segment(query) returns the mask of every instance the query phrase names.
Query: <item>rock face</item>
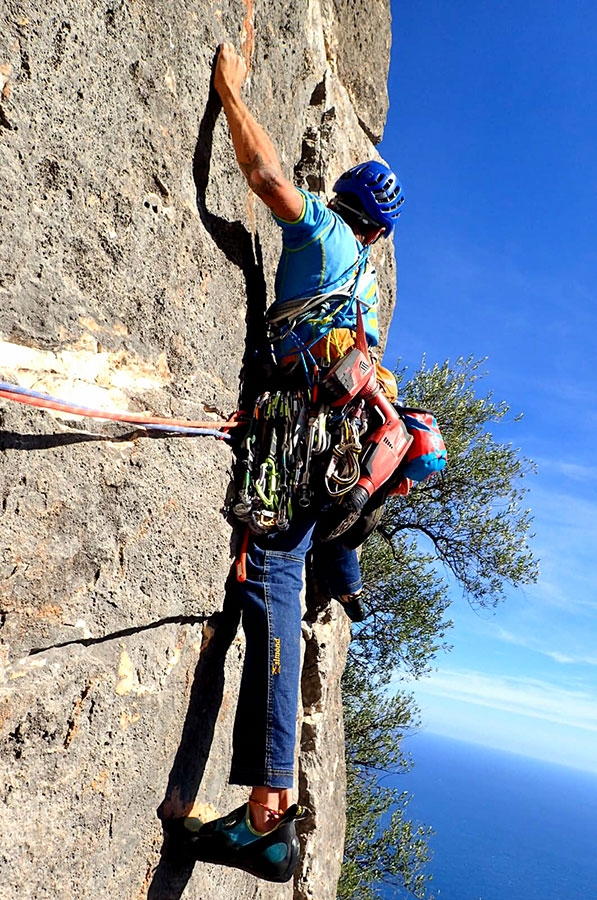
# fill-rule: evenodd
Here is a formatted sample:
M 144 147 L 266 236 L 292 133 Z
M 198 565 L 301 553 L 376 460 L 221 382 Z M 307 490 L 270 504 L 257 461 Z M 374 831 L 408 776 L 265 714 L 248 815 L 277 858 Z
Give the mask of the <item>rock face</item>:
M 312 189 L 329 192 L 337 173 L 372 154 L 384 125 L 389 47 L 389 0 L 298 0 L 289 4 L 259 0 L 47 0 L 3 0 L 0 23 L 0 380 L 91 406 L 198 420 L 228 415 L 236 408 L 245 339 L 270 300 L 279 244 L 277 227 L 248 191 L 236 166 L 224 117 L 209 84 L 215 50 L 221 40 L 232 40 L 250 63 L 246 99 L 275 141 L 287 172 Z M 65 418 L 0 399 L 0 627 L 2 674 L 0 705 L 2 803 L 0 807 L 0 898 L 121 898 L 143 900 L 295 897 L 333 899 L 342 854 L 344 777 L 339 681 L 350 630 L 333 608 L 307 618 L 298 788 L 316 815 L 302 836 L 304 857 L 294 885 L 273 886 L 238 872 L 201 865 L 186 868 L 163 852 L 157 806 L 217 816 L 244 801 L 246 790 L 227 785 L 231 729 L 244 647 L 236 610 L 223 602 L 233 536 L 223 514 L 232 458 L 227 444 L 207 437 L 149 437 L 129 427 Z M 377 261 L 385 299 L 381 325 L 389 322 L 395 277 L 391 247 L 380 247 Z

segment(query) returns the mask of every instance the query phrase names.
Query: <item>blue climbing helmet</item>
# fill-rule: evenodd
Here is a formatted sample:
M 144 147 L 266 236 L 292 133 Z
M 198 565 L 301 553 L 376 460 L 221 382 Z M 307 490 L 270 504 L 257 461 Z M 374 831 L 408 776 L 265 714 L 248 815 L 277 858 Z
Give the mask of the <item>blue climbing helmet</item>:
M 363 211 L 372 222 L 384 227 L 386 237 L 390 236 L 401 212 L 404 199 L 403 189 L 395 174 L 385 164 L 372 160 L 357 165 L 343 173 L 334 184 L 333 191 L 338 195 L 349 194 L 357 198 Z

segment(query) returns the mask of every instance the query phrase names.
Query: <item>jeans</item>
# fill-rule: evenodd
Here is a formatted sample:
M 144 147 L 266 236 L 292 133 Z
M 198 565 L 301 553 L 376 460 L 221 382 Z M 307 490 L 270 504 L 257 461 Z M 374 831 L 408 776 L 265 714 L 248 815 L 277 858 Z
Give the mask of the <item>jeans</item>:
M 246 651 L 233 734 L 233 750 L 230 783 L 283 789 L 293 787 L 301 650 L 301 594 L 306 555 L 311 547 L 316 518 L 315 513 L 301 510 L 296 513 L 288 530 L 269 536 L 251 537 L 247 548 L 246 581 L 236 585 L 242 611 L 243 628 L 246 639 Z M 315 573 L 320 589 L 329 596 L 355 592 L 361 585 L 357 554 L 338 543 L 319 544 L 316 540 L 313 550 Z

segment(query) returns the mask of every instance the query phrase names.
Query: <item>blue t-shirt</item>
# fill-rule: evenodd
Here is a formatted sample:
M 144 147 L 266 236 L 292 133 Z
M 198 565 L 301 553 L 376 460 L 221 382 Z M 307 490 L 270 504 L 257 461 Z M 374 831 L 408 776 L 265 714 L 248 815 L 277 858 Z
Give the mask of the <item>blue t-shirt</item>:
M 356 329 L 356 298 L 360 300 L 368 343 L 374 347 L 379 341 L 377 314 L 378 295 L 375 272 L 368 260 L 363 267 L 365 251 L 349 226 L 316 195 L 300 189 L 303 199 L 303 212 L 295 222 L 289 222 L 273 216 L 283 231 L 283 248 L 276 276 L 276 299 L 270 310 L 274 312 L 287 301 L 305 299 L 317 296 L 334 297 L 334 292 L 349 287 L 348 295 L 341 301 L 328 303 L 326 309 L 332 311 L 332 316 L 322 328 L 319 338 L 333 327 Z M 315 316 L 311 316 L 311 322 L 298 324 L 293 330 L 297 349 L 313 344 Z M 362 270 L 351 303 L 349 295 L 360 265 Z M 289 340 L 284 339 L 284 352 L 288 350 Z

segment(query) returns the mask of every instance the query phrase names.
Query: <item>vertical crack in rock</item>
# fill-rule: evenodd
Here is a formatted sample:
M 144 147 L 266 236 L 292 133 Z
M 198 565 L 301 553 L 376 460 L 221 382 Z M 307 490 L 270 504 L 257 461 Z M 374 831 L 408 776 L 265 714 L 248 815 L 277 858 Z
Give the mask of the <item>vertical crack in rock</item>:
M 345 784 L 343 720 L 340 680 L 344 667 L 350 632 L 346 617 L 337 618 L 334 610 L 310 587 L 307 600 L 312 624 L 304 628 L 305 650 L 301 688 L 303 707 L 299 764 L 299 792 L 302 802 L 315 814 L 300 824 L 299 832 L 303 857 L 303 875 L 295 885 L 295 900 L 333 900 L 343 854 L 345 814 L 344 810 Z
M 29 41 L 28 37 L 29 21 L 27 18 L 22 18 L 17 22 L 18 33 L 17 44 L 20 57 L 20 61 L 21 69 L 26 79 L 30 80 L 32 77 L 32 73 L 29 48 Z
M 67 724 L 67 731 L 63 745 L 64 749 L 68 750 L 78 731 L 79 727 L 79 720 L 83 707 L 84 703 L 88 696 L 96 680 L 90 679 L 87 683 L 80 696 L 75 703 L 71 716 Z
M 359 117 L 358 120 L 359 125 L 373 145 L 376 145 L 380 143 L 382 139 L 382 134 L 377 133 L 373 132 L 364 120 Z
M 246 12 L 242 27 L 242 37 L 241 52 L 244 58 L 248 72 L 251 68 L 251 63 L 254 51 L 255 43 L 254 14 L 254 0 L 242 0 L 246 8 Z
M 334 107 L 325 108 L 327 98 L 326 75 L 315 87 L 311 95 L 307 112 L 308 125 L 303 134 L 301 145 L 301 157 L 294 167 L 294 178 L 297 185 L 306 188 L 315 193 L 325 193 L 327 187 L 325 177 L 328 167 L 327 163 L 336 115 L 336 111 Z

